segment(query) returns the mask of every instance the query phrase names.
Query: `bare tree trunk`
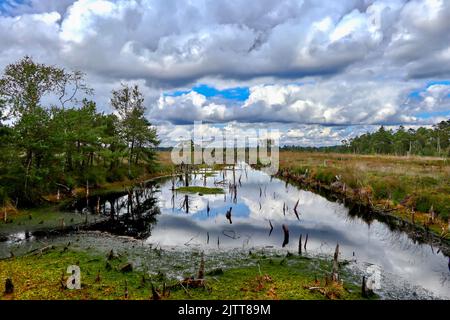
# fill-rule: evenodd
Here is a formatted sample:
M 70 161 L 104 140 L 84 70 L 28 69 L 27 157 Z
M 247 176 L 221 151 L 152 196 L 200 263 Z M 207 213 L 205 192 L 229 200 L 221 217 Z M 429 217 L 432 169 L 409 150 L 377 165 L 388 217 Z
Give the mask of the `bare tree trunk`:
M 99 214 L 100 212 L 100 197 L 97 197 L 97 198 L 96 213 Z
M 439 156 L 441 154 L 441 151 L 440 138 L 438 135 L 437 140 L 437 150 Z
M 28 183 L 28 179 L 29 173 L 33 158 L 33 153 L 30 151 L 28 151 L 27 158 L 27 166 L 25 179 L 24 192 L 27 193 Z
M 131 168 L 132 158 L 134 150 L 134 138 L 131 143 L 130 153 L 128 161 L 128 176 L 131 177 Z
M 87 179 L 86 184 L 86 207 L 89 208 L 89 182 Z

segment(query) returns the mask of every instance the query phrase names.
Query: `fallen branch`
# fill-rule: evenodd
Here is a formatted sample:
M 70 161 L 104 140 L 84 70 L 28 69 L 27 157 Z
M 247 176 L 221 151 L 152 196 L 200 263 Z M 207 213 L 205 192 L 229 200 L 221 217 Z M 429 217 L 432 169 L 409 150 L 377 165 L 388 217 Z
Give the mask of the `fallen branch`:
M 26 254 L 25 255 L 25 256 L 32 255 L 36 255 L 44 253 L 46 251 L 51 250 L 49 249 L 54 249 L 54 246 L 52 245 L 48 245 L 46 246 L 41 248 L 37 248 L 30 251 Z
M 306 289 L 311 290 L 322 290 L 326 288 L 322 287 L 309 287 Z
M 299 217 L 299 213 L 298 215 L 297 209 L 299 202 L 299 201 L 298 199 L 294 207 L 294 212 L 298 220 L 300 220 Z
M 189 297 L 193 297 L 192 296 L 188 291 L 183 285 L 181 281 L 179 283 L 184 290 L 185 290 L 186 293 Z

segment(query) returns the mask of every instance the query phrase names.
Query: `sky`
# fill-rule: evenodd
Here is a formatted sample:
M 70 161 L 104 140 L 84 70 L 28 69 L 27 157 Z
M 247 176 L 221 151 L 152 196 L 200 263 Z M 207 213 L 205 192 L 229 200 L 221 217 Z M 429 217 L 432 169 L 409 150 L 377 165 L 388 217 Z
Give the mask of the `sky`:
M 145 96 L 148 118 L 157 128 L 163 146 L 171 146 L 190 135 L 194 121 L 203 121 L 205 134 L 211 134 L 224 129 L 239 133 L 251 128 L 279 129 L 280 144 L 308 146 L 334 145 L 364 132 L 376 130 L 382 125 L 390 128 L 427 126 L 450 118 L 450 1 L 442 0 L 404 1 L 400 0 L 346 0 L 334 1 L 282 0 L 179 0 L 0 0 L 0 69 L 28 54 L 39 62 L 83 71 L 95 93 L 94 99 L 101 111 L 112 112 L 109 103 L 112 89 L 118 88 L 121 82 L 139 85 Z

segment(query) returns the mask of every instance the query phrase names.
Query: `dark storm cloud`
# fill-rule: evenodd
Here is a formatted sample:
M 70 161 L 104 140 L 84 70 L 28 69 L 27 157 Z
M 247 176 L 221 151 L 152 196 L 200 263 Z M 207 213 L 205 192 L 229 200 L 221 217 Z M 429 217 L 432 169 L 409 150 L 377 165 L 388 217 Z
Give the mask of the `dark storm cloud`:
M 9 16 L 26 20 L 28 15 L 42 15 L 54 12 L 59 14 L 59 19 L 54 21 L 54 31 L 47 36 L 59 50 L 53 53 L 63 62 L 106 77 L 130 79 L 145 79 L 150 86 L 176 87 L 192 83 L 204 77 L 215 77 L 224 79 L 247 80 L 262 77 L 288 79 L 344 73 L 349 68 L 362 64 L 366 67 L 382 65 L 392 71 L 406 72 L 407 77 L 444 77 L 449 75 L 450 13 L 450 3 L 437 1 L 372 1 L 356 0 L 320 2 L 291 0 L 279 1 L 196 1 L 192 2 L 167 0 L 114 1 L 94 0 L 64 1 L 8 1 L 3 6 Z M 8 31 L 15 41 L 8 42 L 9 55 L 26 49 L 36 51 L 32 44 L 27 44 L 20 32 L 16 35 L 14 24 Z M 46 28 L 36 23 L 27 22 L 28 31 L 39 34 Z

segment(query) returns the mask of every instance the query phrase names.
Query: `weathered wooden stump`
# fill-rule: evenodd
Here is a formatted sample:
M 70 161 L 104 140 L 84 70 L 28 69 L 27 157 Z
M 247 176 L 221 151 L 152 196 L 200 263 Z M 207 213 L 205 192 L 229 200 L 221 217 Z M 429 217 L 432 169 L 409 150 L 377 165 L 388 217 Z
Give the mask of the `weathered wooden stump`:
M 120 271 L 126 273 L 124 272 L 129 272 L 133 271 L 133 267 L 132 263 L 127 263 L 125 264 L 120 267 Z
M 337 243 L 335 250 L 333 261 L 332 276 L 332 281 L 336 282 L 339 281 L 339 265 L 338 261 L 339 253 L 339 244 Z
M 129 294 L 127 280 L 125 280 L 124 296 L 124 299 L 128 300 L 127 299 L 129 298 Z
M 373 297 L 374 293 L 372 289 L 368 287 L 366 278 L 364 275 L 362 281 L 361 293 L 362 297 L 367 298 Z
M 107 257 L 108 261 L 109 261 L 115 258 L 116 257 L 114 253 L 113 249 L 111 249 Z
M 289 242 L 289 232 L 288 227 L 284 224 L 283 223 L 282 227 L 284 235 L 284 239 L 283 242 L 282 247 L 285 247 Z
M 95 283 L 100 283 L 101 281 L 100 271 L 98 271 L 95 281 Z
M 161 295 L 158 291 L 154 286 L 153 283 L 150 283 L 151 287 L 152 297 L 151 295 L 151 300 L 161 300 L 162 296 Z
M 200 279 L 204 279 L 205 271 L 205 267 L 204 254 L 202 251 L 201 258 L 198 274 L 197 278 Z
M 9 278 L 7 278 L 5 282 L 5 289 L 4 293 L 7 294 L 12 294 L 14 291 L 14 286 L 12 280 Z

